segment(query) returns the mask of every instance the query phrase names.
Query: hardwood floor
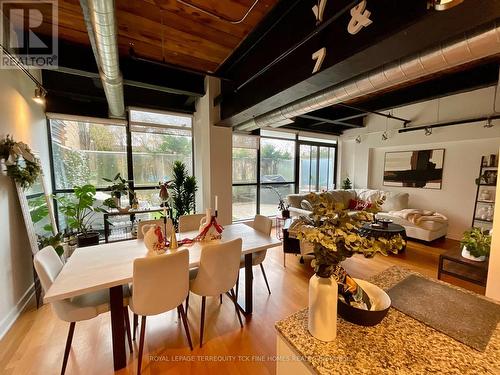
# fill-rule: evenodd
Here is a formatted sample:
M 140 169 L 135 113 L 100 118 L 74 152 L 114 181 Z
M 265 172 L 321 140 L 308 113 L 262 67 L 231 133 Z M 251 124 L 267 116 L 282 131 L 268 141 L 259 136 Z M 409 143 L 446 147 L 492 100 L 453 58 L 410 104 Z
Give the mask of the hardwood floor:
M 204 343 L 203 347 L 199 349 L 200 298 L 191 294 L 188 319 L 195 348 L 191 353 L 181 324 L 176 311 L 148 318 L 146 338 L 143 361 L 143 374 L 212 374 L 275 374 L 275 364 L 270 357 L 276 354 L 276 336 L 273 323 L 307 306 L 307 292 L 308 280 L 313 273 L 308 260 L 300 265 L 298 256 L 287 255 L 287 268 L 282 268 L 283 256 L 281 247 L 269 250 L 264 263 L 272 294 L 268 294 L 259 266 L 254 268 L 254 314 L 244 321 L 244 329 L 240 327 L 231 302 L 225 295 L 221 306 L 218 298 L 207 298 Z M 24 313 L 0 343 L 0 373 L 5 375 L 36 374 L 59 374 L 66 337 L 69 324 L 61 321 L 53 314 L 49 305 Z M 108 313 L 89 321 L 77 323 L 66 374 L 113 374 L 110 320 Z M 393 265 L 406 267 L 436 278 L 439 254 L 456 245 L 456 241 L 442 239 L 431 246 L 410 241 L 405 253 L 397 256 L 384 257 L 379 255 L 372 259 L 356 256 L 343 262 L 346 269 L 353 277 L 368 278 Z M 128 366 L 116 374 L 136 374 L 138 339 L 134 343 L 134 354 L 128 356 Z M 456 280 L 449 281 L 484 294 L 484 289 Z M 240 277 L 240 299 L 243 288 L 244 277 Z

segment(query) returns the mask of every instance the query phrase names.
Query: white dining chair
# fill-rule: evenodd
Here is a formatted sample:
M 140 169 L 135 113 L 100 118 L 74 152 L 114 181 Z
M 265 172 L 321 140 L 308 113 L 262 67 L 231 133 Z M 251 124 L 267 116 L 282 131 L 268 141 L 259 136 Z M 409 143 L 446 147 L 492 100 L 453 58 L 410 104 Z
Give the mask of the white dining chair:
M 165 234 L 165 226 L 164 221 L 163 219 L 149 220 L 143 220 L 138 222 L 137 233 L 137 239 L 143 239 L 144 237 L 143 228 L 150 226 L 157 225 L 159 225 L 162 229 L 162 233 L 167 237 L 165 238 L 169 238 L 172 232 L 174 227 L 173 224 L 172 219 L 168 218 L 167 217 L 166 232 Z
M 266 216 L 260 215 L 256 215 L 252 226 L 255 230 L 267 236 L 271 236 L 272 224 L 272 220 Z M 263 264 L 268 250 L 263 250 L 256 252 L 252 253 L 252 266 L 260 266 L 263 277 L 269 294 L 271 294 L 269 285 Z M 240 269 L 245 267 L 245 260 L 243 255 L 240 262 Z M 239 274 L 238 276 L 236 286 L 236 296 L 238 296 L 239 286 Z
M 179 217 L 179 232 L 182 232 L 195 231 L 199 229 L 201 219 L 205 217 L 207 215 L 203 214 L 193 214 L 191 215 L 184 215 Z
M 190 291 L 202 297 L 201 310 L 200 339 L 200 348 L 202 347 L 204 331 L 205 312 L 206 296 L 216 297 L 226 293 L 234 304 L 237 315 L 241 328 L 243 325 L 233 287 L 235 285 L 239 270 L 239 266 L 242 249 L 242 239 L 240 238 L 228 242 L 205 245 L 202 247 L 199 264 L 196 275 L 190 282 Z M 186 303 L 186 313 L 189 305 L 189 294 Z
M 109 292 L 108 289 L 86 294 L 69 299 L 64 300 L 51 303 L 53 310 L 59 319 L 70 323 L 62 365 L 61 374 L 65 373 L 76 322 L 91 319 L 110 310 Z M 45 292 L 50 288 L 52 284 L 63 268 L 63 263 L 52 246 L 48 246 L 37 252 L 34 257 L 34 266 L 40 280 L 42 287 Z M 130 295 L 128 286 L 123 286 L 124 301 L 123 304 L 123 310 L 130 353 L 132 353 L 132 343 L 130 331 L 130 326 L 128 310 L 128 298 Z
M 141 368 L 146 326 L 146 317 L 166 312 L 177 308 L 182 320 L 190 348 L 193 349 L 187 320 L 183 305 L 189 293 L 189 251 L 185 249 L 170 253 L 149 257 L 135 259 L 133 266 L 133 283 L 132 296 L 130 302 L 130 307 L 134 314 L 142 316 L 141 325 L 137 373 L 141 374 Z

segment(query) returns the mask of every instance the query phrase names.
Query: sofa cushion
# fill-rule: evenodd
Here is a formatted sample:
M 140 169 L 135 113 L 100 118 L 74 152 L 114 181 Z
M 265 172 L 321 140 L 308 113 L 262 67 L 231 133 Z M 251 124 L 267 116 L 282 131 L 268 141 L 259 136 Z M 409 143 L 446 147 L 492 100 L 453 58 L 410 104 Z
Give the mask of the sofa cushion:
M 388 191 L 384 194 L 386 198 L 384 203 L 381 207 L 383 212 L 395 211 L 399 211 L 408 208 L 409 197 L 409 193 L 404 193 Z
M 349 202 L 348 209 L 351 210 L 359 211 L 368 209 L 372 207 L 372 203 L 368 201 L 360 200 L 356 199 L 356 200 L 351 199 Z
M 374 203 L 381 198 L 384 194 L 384 192 L 380 190 L 368 189 L 355 189 L 356 197 L 358 199 Z
M 301 208 L 301 202 L 306 198 L 308 194 L 291 194 L 287 196 L 287 199 L 288 203 L 291 207 L 300 208 Z
M 325 194 L 328 194 L 332 200 L 336 203 L 341 203 L 343 204 L 345 208 L 347 208 L 351 199 L 356 199 L 356 195 L 354 191 L 355 190 L 332 190 L 334 191 L 329 191 Z

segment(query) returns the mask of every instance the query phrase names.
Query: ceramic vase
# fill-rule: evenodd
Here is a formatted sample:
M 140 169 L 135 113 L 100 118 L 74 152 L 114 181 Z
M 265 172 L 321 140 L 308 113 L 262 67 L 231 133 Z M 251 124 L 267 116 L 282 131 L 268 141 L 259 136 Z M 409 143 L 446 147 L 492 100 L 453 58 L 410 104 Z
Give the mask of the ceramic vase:
M 308 329 L 312 336 L 322 341 L 327 342 L 335 340 L 337 328 L 337 312 L 338 290 L 337 282 L 332 278 L 323 278 L 313 274 L 309 282 L 309 300 L 308 323 Z
M 466 259 L 478 262 L 482 262 L 486 260 L 486 256 L 482 256 L 478 257 L 473 256 L 469 251 L 466 246 L 463 246 L 461 256 L 462 254 L 462 257 L 466 258 Z

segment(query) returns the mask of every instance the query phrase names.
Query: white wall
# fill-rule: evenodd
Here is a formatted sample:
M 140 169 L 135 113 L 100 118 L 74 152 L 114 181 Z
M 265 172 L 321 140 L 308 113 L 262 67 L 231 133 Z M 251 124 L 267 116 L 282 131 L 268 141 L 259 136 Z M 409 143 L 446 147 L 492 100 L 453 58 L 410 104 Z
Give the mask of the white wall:
M 194 119 L 195 157 L 195 174 L 200 187 L 197 197 L 197 211 L 201 212 L 207 208 L 214 208 L 214 197 L 218 195 L 218 206 L 219 222 L 224 225 L 231 224 L 232 220 L 232 129 L 228 127 L 219 127 L 214 125 L 220 120 L 220 108 L 213 106 L 213 102 L 220 92 L 220 80 L 207 76 L 205 84 L 206 95 L 197 101 Z
M 0 337 L 2 337 L 24 307 L 33 298 L 33 274 L 31 252 L 16 191 L 10 178 L 0 173 Z M 16 141 L 24 141 L 40 156 L 46 179 L 50 176 L 45 115 L 42 107 L 31 99 L 34 93 L 34 83 L 18 70 L 6 70 L 0 69 L 0 137 L 10 133 Z M 50 186 L 47 179 L 47 186 Z
M 342 178 L 349 176 L 356 188 L 364 187 L 396 191 L 407 191 L 410 195 L 410 207 L 433 209 L 449 217 L 449 238 L 460 239 L 463 232 L 471 225 L 476 191 L 475 179 L 479 173 L 481 156 L 497 153 L 500 142 L 500 121 L 494 121 L 494 128 L 484 128 L 484 123 L 466 124 L 440 128 L 434 128 L 432 136 L 425 136 L 423 131 L 400 133 L 396 131 L 402 126 L 400 122 L 370 115 L 366 120 L 366 128 L 347 131 L 341 138 L 342 146 L 340 171 Z M 443 175 L 443 184 L 441 190 L 389 187 L 383 186 L 384 157 L 386 152 L 425 149 L 430 148 L 445 148 Z M 454 120 L 477 117 L 491 114 L 493 110 L 494 88 L 492 87 L 393 109 L 393 115 L 412 120 L 411 126 L 416 126 Z M 388 141 L 382 141 L 382 133 L 387 129 L 389 136 Z M 358 144 L 354 139 L 360 134 L 362 142 Z

